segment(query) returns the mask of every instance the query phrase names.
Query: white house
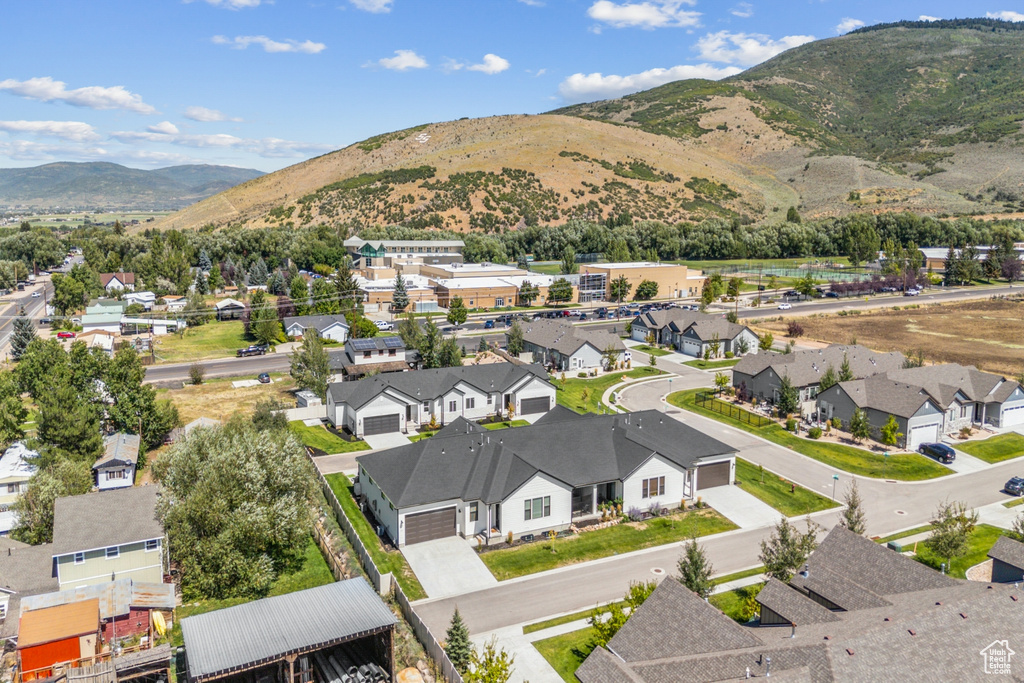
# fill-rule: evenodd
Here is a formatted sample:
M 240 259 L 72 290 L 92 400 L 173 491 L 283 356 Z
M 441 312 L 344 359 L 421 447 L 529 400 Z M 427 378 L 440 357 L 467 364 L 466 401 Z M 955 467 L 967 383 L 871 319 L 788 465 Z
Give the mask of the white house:
M 187 304 L 187 297 L 176 295 L 170 295 L 163 297 L 168 311 L 169 312 L 179 312 L 183 311 Z
M 618 336 L 606 330 L 596 330 L 575 326 L 568 321 L 540 319 L 522 324 L 523 340 L 523 352 L 538 362 L 556 371 L 580 371 L 602 368 L 604 361 L 603 353 L 607 349 L 614 349 L 618 361 L 630 360 L 630 354 Z
M 21 442 L 16 442 L 5 450 L 0 460 L 0 535 L 7 535 L 17 522 L 16 514 L 10 509 L 12 504 L 27 490 L 29 481 L 38 468 L 27 459 L 37 456 L 36 452 L 29 449 Z
M 152 310 L 157 298 L 153 292 L 144 291 L 146 292 L 133 292 L 126 294 L 121 299 L 129 304 L 133 304 L 137 303 L 143 306 L 146 311 Z
M 701 490 L 734 482 L 735 449 L 657 411 L 613 415 L 577 414 L 559 406 L 532 425 L 491 432 L 460 418 L 428 440 L 359 457 L 358 491 L 363 506 L 398 547 L 451 536 L 478 537 L 483 543 L 534 536 L 569 527 L 572 523 L 600 515 L 600 505 L 621 499 L 624 512 L 656 514 L 659 509 L 678 507 L 683 500 L 693 500 Z
M 335 427 L 344 429 L 359 437 L 376 434 L 397 432 L 408 433 L 428 424 L 433 420 L 439 425 L 445 425 L 460 417 L 472 420 L 483 419 L 496 414 L 506 414 L 511 406 L 517 416 L 532 419 L 554 408 L 556 388 L 547 380 L 547 374 L 541 366 L 509 363 L 489 364 L 425 370 L 403 373 L 378 374 L 366 379 L 329 384 L 327 395 L 327 418 Z
M 349 326 L 344 315 L 306 315 L 308 316 L 284 317 L 283 324 L 286 335 L 297 339 L 303 337 L 307 329 L 314 329 L 322 339 L 329 339 L 343 343 L 348 339 Z
M 119 272 L 117 273 L 106 273 L 100 274 L 100 278 L 101 284 L 106 291 L 111 293 L 115 293 L 119 291 L 134 291 L 135 287 L 135 274 L 132 272 Z
M 104 453 L 94 464 L 92 468 L 96 486 L 101 490 L 130 487 L 134 485 L 136 470 L 140 449 L 140 436 L 135 434 L 117 433 L 104 438 Z
M 404 342 L 397 336 L 376 336 L 371 338 L 349 338 L 345 343 L 345 352 L 337 359 L 336 364 L 332 362 L 332 371 L 341 370 L 343 376 L 350 380 L 354 380 L 368 373 L 380 373 L 384 374 L 406 372 L 412 368 Z

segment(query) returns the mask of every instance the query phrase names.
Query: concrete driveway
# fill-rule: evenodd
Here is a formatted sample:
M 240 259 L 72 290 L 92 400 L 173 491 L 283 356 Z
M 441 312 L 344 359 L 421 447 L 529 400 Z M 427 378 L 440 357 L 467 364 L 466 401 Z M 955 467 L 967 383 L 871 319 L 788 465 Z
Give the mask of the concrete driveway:
M 404 546 L 402 552 L 430 599 L 455 596 L 480 590 L 496 587 L 498 582 L 482 562 L 467 540 L 457 536 Z
M 735 485 L 727 485 L 700 490 L 698 495 L 715 510 L 743 529 L 749 529 L 773 526 L 783 517 L 781 513 L 739 487 Z
M 365 441 L 370 446 L 372 450 L 383 450 L 410 444 L 409 438 L 400 433 L 396 432 L 392 433 L 364 436 Z

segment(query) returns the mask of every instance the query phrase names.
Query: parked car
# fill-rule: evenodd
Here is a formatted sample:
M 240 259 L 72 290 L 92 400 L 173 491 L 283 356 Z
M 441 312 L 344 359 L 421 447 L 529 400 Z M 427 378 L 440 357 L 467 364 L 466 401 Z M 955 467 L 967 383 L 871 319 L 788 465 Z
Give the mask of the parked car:
M 1005 492 L 1016 496 L 1024 495 L 1024 477 L 1012 477 L 1004 486 Z
M 836 292 L 832 291 L 828 291 L 823 295 L 827 298 L 838 298 L 839 294 Z
M 920 290 L 916 288 L 913 288 L 909 289 L 904 292 L 904 296 L 917 296 L 920 294 Z
M 487 320 L 484 324 L 484 329 L 493 329 L 495 326 L 495 321 L 493 320 Z
M 940 443 L 924 443 L 919 446 L 918 451 L 920 453 L 934 458 L 938 461 L 944 463 L 950 463 L 956 460 L 955 451 L 948 445 Z
M 266 345 L 251 345 L 247 347 L 236 351 L 236 357 L 242 357 L 263 355 L 267 352 L 268 348 Z
M 792 308 L 792 304 L 784 302 L 778 305 L 778 310 L 788 310 Z
M 579 314 L 579 321 L 583 321 L 588 319 L 587 313 L 583 312 Z
M 383 331 L 393 331 L 394 327 L 392 323 L 385 321 L 379 320 L 375 320 L 374 323 L 378 330 Z
M 257 378 L 259 382 L 264 384 L 271 383 L 271 379 L 268 373 L 260 373 Z
M 32 299 L 33 298 L 39 298 L 43 295 L 38 291 L 36 291 L 31 294 Z
M 52 324 L 52 318 L 46 317 L 45 317 L 40 320 L 40 324 L 43 325 L 48 325 Z
M 57 333 L 57 337 L 61 339 L 65 339 L 70 338 L 72 339 L 76 337 L 76 332 L 63 330 Z

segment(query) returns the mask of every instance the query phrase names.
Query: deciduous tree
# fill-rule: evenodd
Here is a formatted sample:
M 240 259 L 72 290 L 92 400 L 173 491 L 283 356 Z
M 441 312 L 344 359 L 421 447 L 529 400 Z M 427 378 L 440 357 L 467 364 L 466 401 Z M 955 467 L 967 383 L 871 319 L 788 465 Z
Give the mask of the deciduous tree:
M 461 297 L 455 296 L 450 299 L 448 310 L 446 318 L 449 324 L 456 326 L 462 325 L 466 320 L 468 316 L 468 312 Z
M 862 506 L 862 502 L 857 485 L 856 479 L 851 478 L 851 482 L 844 496 L 844 502 L 846 507 L 842 513 L 839 521 L 839 525 L 859 535 L 863 535 L 866 531 L 866 527 L 865 514 Z
M 817 546 L 816 535 L 818 528 L 808 517 L 806 533 L 801 533 L 783 516 L 775 526 L 771 536 L 766 540 L 761 541 L 760 560 L 764 566 L 764 574 L 787 584 L 796 572 L 806 561 L 810 554 Z
M 291 362 L 290 374 L 300 388 L 307 389 L 314 392 L 321 400 L 326 400 L 326 394 L 330 370 L 329 357 L 318 334 L 310 333 L 304 335 L 300 349 L 292 355 Z
M 93 484 L 91 463 L 62 459 L 54 462 L 39 471 L 31 477 L 27 491 L 19 496 L 11 506 L 17 517 L 17 524 L 11 532 L 11 537 L 19 541 L 35 545 L 52 542 L 53 535 L 54 503 L 57 498 L 88 493 Z
M 930 535 L 925 544 L 936 556 L 947 559 L 947 571 L 952 560 L 966 555 L 968 550 L 970 537 L 978 523 L 979 517 L 978 513 L 962 502 L 956 501 L 952 502 L 946 501 L 939 505 L 936 512 L 934 525 Z

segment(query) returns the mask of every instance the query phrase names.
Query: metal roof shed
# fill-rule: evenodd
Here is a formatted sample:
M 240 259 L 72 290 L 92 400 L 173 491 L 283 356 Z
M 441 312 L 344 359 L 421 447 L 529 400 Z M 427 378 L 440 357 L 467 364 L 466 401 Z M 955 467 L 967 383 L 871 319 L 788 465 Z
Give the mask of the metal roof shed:
M 384 636 L 375 647 L 392 679 L 394 674 L 392 639 L 396 618 L 364 579 L 355 578 L 289 594 L 267 598 L 183 619 L 181 623 L 190 683 L 211 681 L 287 661 L 292 681 L 296 657 L 369 636 Z

